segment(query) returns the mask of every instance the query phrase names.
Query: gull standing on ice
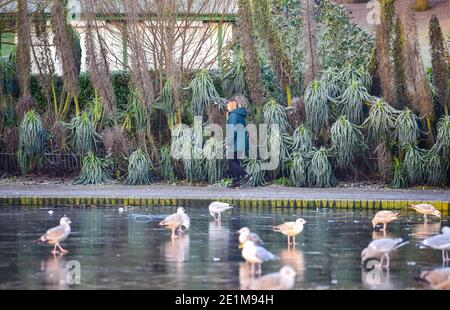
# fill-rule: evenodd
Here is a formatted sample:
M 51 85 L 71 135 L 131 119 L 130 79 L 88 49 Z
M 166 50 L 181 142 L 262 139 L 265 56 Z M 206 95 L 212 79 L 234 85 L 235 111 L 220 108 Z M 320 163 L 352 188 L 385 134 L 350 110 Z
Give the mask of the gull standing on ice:
M 50 229 L 44 234 L 35 242 L 40 243 L 46 243 L 54 245 L 53 251 L 51 253 L 55 255 L 58 253 L 57 248 L 61 251 L 62 254 L 68 253 L 68 251 L 62 248 L 60 244 L 63 241 L 67 238 L 71 231 L 71 226 L 70 228 L 71 221 L 67 216 L 63 216 L 60 220 L 60 225 Z
M 450 251 L 450 227 L 443 227 L 442 230 L 442 234 L 436 235 L 432 237 L 425 239 L 422 243 L 422 245 L 436 250 L 440 250 L 442 251 L 442 255 L 443 263 L 450 261 L 448 251 Z
M 287 236 L 288 246 L 291 244 L 291 236 L 292 238 L 292 243 L 294 247 L 295 245 L 295 236 L 299 234 L 303 231 L 304 227 L 305 222 L 306 223 L 305 219 L 299 218 L 294 222 L 286 222 L 277 226 L 274 226 L 274 231 L 276 232 L 280 232 L 284 235 Z
M 389 269 L 390 259 L 389 254 L 393 251 L 410 242 L 405 241 L 401 238 L 394 238 L 396 239 L 388 238 L 381 238 L 373 241 L 362 251 L 361 256 L 361 261 L 363 262 L 370 258 L 376 257 L 377 258 L 381 257 L 380 265 L 381 269 L 383 266 L 384 258 L 387 261 L 385 267 Z
M 242 245 L 248 240 L 253 242 L 256 244 L 262 244 L 264 243 L 256 233 L 251 232 L 249 228 L 247 227 L 243 227 L 236 233 L 239 233 L 239 236 L 240 248 L 242 248 Z
M 440 220 L 441 218 L 441 212 L 436 209 L 433 205 L 427 204 L 418 204 L 414 205 L 408 205 L 409 208 L 414 210 L 418 212 L 419 213 L 424 215 L 424 221 L 427 222 L 428 216 L 431 215 L 438 217 Z
M 373 229 L 375 229 L 378 224 L 383 224 L 383 229 L 380 230 L 382 231 L 386 231 L 387 224 L 398 219 L 398 217 L 401 213 L 400 212 L 396 212 L 384 210 L 385 211 L 380 211 L 376 213 L 372 221 Z
M 171 238 L 176 238 L 177 237 L 175 233 L 177 229 L 181 232 L 182 227 L 189 229 L 190 225 L 190 221 L 189 217 L 185 212 L 184 208 L 180 207 L 179 206 L 176 213 L 168 216 L 164 220 L 159 223 L 159 225 L 169 229 L 172 231 Z
M 259 275 L 261 272 L 261 264 L 267 261 L 275 260 L 279 258 L 264 248 L 256 245 L 252 241 L 248 240 L 244 242 L 242 252 L 242 256 L 247 262 L 251 264 L 252 269 L 251 270 L 254 275 L 254 265 L 256 264 L 258 265 L 258 269 Z
M 229 203 L 225 203 L 216 201 L 214 201 L 208 207 L 210 215 L 216 220 L 219 221 L 221 220 L 221 214 L 224 212 L 233 208 Z

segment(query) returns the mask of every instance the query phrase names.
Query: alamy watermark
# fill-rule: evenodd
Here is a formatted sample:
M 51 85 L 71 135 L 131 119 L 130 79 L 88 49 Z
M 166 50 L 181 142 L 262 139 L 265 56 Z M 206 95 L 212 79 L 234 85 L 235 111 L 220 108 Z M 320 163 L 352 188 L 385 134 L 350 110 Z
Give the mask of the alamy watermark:
M 179 160 L 198 160 L 203 159 L 214 160 L 222 160 L 225 154 L 226 159 L 232 159 L 236 156 L 240 159 L 257 159 L 261 160 L 261 170 L 273 170 L 277 169 L 280 163 L 280 156 L 281 136 L 278 124 L 249 124 L 245 127 L 240 124 L 234 125 L 230 124 L 226 125 L 226 137 L 223 136 L 223 128 L 217 124 L 208 124 L 203 127 L 202 117 L 196 116 L 192 126 L 184 124 L 178 124 L 173 128 L 171 154 L 174 159 Z M 204 142 L 213 137 L 219 143 L 216 147 L 215 153 L 208 152 Z
M 379 1 L 377 0 L 372 0 L 367 3 L 366 7 L 370 10 L 368 14 L 366 19 L 368 24 L 371 25 L 380 25 L 381 23 L 381 5 Z
M 81 284 L 81 265 L 79 261 L 75 260 L 71 260 L 66 263 L 66 268 L 67 272 L 66 277 L 66 283 L 69 285 L 77 285 Z
M 382 284 L 384 275 L 382 267 L 380 264 L 380 261 L 375 259 L 371 259 L 366 262 L 365 267 L 367 270 L 371 270 L 365 275 L 366 279 L 366 283 L 370 285 L 378 285 Z

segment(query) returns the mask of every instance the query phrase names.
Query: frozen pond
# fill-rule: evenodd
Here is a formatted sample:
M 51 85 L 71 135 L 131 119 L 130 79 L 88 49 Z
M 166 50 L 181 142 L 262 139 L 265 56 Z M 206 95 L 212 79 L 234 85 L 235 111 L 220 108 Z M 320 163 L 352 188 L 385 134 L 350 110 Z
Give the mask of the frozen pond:
M 411 242 L 392 255 L 390 271 L 375 277 L 361 267 L 360 256 L 361 250 L 374 238 L 382 237 L 382 233 L 373 233 L 370 221 L 374 211 L 350 211 L 327 209 L 301 209 L 237 208 L 226 214 L 220 224 L 213 221 L 206 206 L 185 209 L 191 219 L 191 229 L 182 237 L 171 241 L 170 232 L 156 226 L 162 217 L 176 211 L 176 207 L 137 208 L 121 213 L 115 208 L 54 208 L 53 215 L 48 214 L 49 208 L 0 207 L 0 289 L 212 289 L 216 290 L 239 289 L 241 280 L 248 274 L 239 249 L 236 231 L 245 226 L 258 233 L 265 242 L 264 246 L 278 256 L 281 260 L 265 263 L 262 267 L 263 274 L 279 270 L 282 265 L 291 265 L 297 272 L 296 289 L 394 289 L 427 288 L 425 284 L 415 280 L 420 271 L 442 267 L 441 252 L 428 249 L 419 249 L 417 245 L 423 239 L 438 233 L 443 225 L 448 225 L 447 215 L 442 223 L 435 220 L 425 225 L 421 216 L 413 213 L 405 214 L 402 220 L 388 226 L 387 236 L 409 238 Z M 72 222 L 72 232 L 62 246 L 70 251 L 67 255 L 54 257 L 50 254 L 51 246 L 32 243 L 49 228 L 58 225 L 60 216 L 68 214 Z M 272 226 L 302 216 L 307 223 L 295 249 L 288 250 L 285 236 L 272 232 Z M 80 263 L 80 284 L 71 284 L 66 279 L 75 261 Z M 152 218 L 135 218 L 133 214 L 152 214 Z

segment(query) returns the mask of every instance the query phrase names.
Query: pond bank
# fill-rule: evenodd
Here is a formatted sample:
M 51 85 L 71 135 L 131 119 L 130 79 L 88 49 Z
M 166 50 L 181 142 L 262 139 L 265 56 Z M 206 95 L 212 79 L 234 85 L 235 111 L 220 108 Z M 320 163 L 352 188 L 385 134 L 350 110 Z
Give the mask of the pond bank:
M 65 206 L 69 205 L 78 206 L 115 206 L 124 205 L 147 206 L 172 206 L 180 205 L 189 207 L 202 206 L 211 201 L 218 200 L 229 202 L 236 206 L 247 207 L 267 206 L 272 207 L 309 207 L 313 208 L 326 207 L 330 208 L 383 209 L 401 209 L 412 203 L 431 203 L 446 214 L 450 203 L 450 189 L 403 189 L 343 188 L 329 188 L 325 189 L 313 188 L 292 188 L 273 185 L 259 188 L 234 189 L 211 186 L 188 186 L 164 184 L 156 184 L 148 186 L 100 185 L 91 186 L 67 184 L 29 184 L 17 182 L 0 183 L 0 206 L 9 205 Z

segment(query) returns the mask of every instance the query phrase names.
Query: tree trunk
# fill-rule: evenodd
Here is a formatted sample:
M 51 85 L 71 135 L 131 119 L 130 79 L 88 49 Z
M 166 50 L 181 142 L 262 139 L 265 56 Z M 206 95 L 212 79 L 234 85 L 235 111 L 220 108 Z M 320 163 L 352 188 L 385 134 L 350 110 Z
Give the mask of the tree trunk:
M 263 91 L 261 79 L 261 70 L 257 53 L 253 32 L 253 25 L 251 4 L 249 0 L 238 0 L 239 28 L 239 41 L 244 51 L 245 59 L 244 57 L 245 67 L 245 77 L 249 88 L 251 100 L 258 105 L 262 105 L 264 101 Z
M 315 20 L 314 8 L 315 4 L 313 0 L 305 0 L 304 5 L 305 5 L 303 18 L 304 26 L 303 35 L 304 45 L 305 70 L 304 87 L 307 87 L 311 83 L 318 77 L 318 73 L 320 68 L 320 63 L 317 48 L 317 37 L 318 31 L 317 26 Z
M 29 87 L 30 75 L 31 64 L 30 55 L 30 44 L 31 46 L 30 37 L 30 25 L 28 13 L 28 1 L 24 0 L 18 0 L 18 18 L 17 22 L 18 36 L 18 41 L 17 54 L 18 77 L 20 90 L 20 95 L 22 98 L 30 95 L 30 85 Z
M 381 6 L 382 11 L 381 14 L 381 24 L 377 26 L 376 33 L 376 46 L 377 70 L 376 72 L 377 78 L 380 82 L 381 93 L 385 100 L 391 105 L 395 106 L 397 103 L 393 70 L 391 59 L 391 41 L 393 17 L 395 13 L 392 0 L 383 0 Z
M 422 60 L 418 41 L 418 37 L 414 12 L 412 5 L 404 11 L 399 12 L 405 29 L 404 28 L 405 37 L 403 50 L 405 63 L 406 83 L 406 88 L 412 109 L 420 114 L 424 119 L 428 134 L 428 143 L 430 147 L 434 144 L 434 139 L 432 126 L 435 116 L 432 96 Z

